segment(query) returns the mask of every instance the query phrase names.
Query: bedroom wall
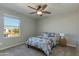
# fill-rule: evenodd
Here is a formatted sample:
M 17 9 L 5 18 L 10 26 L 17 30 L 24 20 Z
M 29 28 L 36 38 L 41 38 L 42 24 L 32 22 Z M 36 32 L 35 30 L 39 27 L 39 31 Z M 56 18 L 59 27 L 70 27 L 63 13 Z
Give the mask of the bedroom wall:
M 44 18 L 38 20 L 38 25 L 39 23 L 38 28 L 38 33 L 43 32 L 56 32 L 54 33 L 64 32 L 65 34 L 65 36 L 67 41 L 67 45 L 75 47 L 77 46 L 77 38 L 78 40 L 77 36 L 78 30 L 77 32 L 77 27 L 79 24 L 77 24 L 77 20 L 78 22 L 77 17 L 77 12 L 73 12 L 73 13 L 66 14 L 57 16 L 55 15 L 56 16 L 52 15 L 49 17 L 44 19 Z
M 77 16 L 77 20 L 78 18 L 77 23 L 77 39 L 78 37 L 77 41 L 78 51 L 79 49 L 79 11 L 78 9 Z
M 36 30 L 35 32 L 35 27 L 36 23 L 35 25 L 36 21 L 32 18 L 29 18 L 26 16 L 20 13 L 16 12 L 12 10 L 10 10 L 6 8 L 0 8 L 0 50 L 14 46 L 16 46 L 16 45 L 24 43 L 27 38 L 33 34 L 35 34 Z M 4 29 L 4 24 L 3 15 L 7 15 L 20 19 L 21 23 L 21 36 L 20 37 L 10 38 L 5 38 L 3 35 L 3 29 L 4 31 L 3 27 Z

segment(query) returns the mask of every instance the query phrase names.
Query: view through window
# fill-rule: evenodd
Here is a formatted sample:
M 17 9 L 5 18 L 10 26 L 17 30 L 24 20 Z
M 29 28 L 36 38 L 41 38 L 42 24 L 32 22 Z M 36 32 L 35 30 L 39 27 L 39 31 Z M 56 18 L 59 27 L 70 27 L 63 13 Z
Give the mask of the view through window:
M 6 16 L 4 16 L 4 37 L 16 37 L 20 36 L 20 20 L 18 19 Z

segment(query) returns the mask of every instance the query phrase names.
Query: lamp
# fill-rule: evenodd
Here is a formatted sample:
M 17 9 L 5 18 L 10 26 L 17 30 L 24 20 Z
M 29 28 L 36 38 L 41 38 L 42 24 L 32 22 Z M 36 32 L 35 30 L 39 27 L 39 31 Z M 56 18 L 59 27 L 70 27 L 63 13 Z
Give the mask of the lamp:
M 41 16 L 42 16 L 43 13 L 41 11 L 37 11 L 37 14 Z
M 62 33 L 59 33 L 59 34 L 62 40 L 64 37 L 64 33 L 60 32 Z

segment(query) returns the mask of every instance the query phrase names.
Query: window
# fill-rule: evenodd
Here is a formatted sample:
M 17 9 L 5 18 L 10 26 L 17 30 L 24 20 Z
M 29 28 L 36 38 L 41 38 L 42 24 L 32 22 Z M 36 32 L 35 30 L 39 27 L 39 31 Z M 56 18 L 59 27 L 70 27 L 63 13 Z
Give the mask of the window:
M 6 16 L 4 16 L 4 37 L 16 37 L 20 36 L 20 20 L 18 19 Z

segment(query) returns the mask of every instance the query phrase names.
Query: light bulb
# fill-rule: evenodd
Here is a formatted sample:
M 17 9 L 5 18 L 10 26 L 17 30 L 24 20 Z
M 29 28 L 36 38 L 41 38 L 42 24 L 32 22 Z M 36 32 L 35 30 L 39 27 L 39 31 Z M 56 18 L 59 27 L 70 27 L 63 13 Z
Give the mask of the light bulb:
M 39 15 L 42 15 L 42 12 L 41 11 L 37 11 L 38 16 Z

